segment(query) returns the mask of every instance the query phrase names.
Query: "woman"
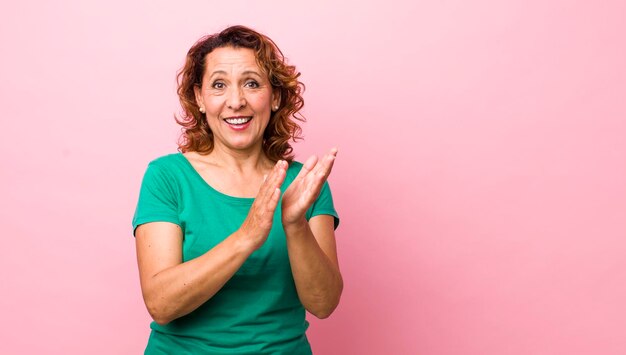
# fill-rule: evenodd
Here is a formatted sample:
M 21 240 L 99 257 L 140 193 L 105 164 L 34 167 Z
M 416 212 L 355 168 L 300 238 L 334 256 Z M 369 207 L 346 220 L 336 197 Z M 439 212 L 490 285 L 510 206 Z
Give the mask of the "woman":
M 179 94 L 184 114 L 176 120 L 184 127 L 178 153 L 158 158 L 150 163 L 143 179 L 138 205 L 133 221 L 142 293 L 148 310 L 154 320 L 146 354 L 311 354 L 306 335 L 305 309 L 319 318 L 329 317 L 338 304 L 343 286 L 336 253 L 334 231 L 339 221 L 326 180 L 331 171 L 337 152 L 334 148 L 320 160 L 313 156 L 303 164 L 293 161 L 289 140 L 299 138 L 300 128 L 293 119 L 303 105 L 302 90 L 295 67 L 286 64 L 281 52 L 269 38 L 246 27 L 235 26 L 199 40 L 188 53 L 185 65 L 179 74 Z

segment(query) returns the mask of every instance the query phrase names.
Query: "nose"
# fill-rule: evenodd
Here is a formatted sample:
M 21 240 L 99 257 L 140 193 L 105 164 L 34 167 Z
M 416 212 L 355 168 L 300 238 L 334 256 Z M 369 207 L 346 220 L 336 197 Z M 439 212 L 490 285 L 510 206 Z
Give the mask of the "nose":
M 235 86 L 230 90 L 226 101 L 228 108 L 236 111 L 242 108 L 246 105 L 246 101 L 243 92 L 239 87 Z

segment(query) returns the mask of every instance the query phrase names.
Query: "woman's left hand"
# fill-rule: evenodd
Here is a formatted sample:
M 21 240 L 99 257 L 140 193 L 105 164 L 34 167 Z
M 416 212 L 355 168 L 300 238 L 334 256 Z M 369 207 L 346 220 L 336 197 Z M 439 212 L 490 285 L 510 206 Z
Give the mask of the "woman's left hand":
M 318 196 L 324 183 L 330 174 L 337 154 L 337 149 L 333 148 L 319 162 L 317 156 L 312 156 L 306 161 L 301 170 L 289 187 L 284 193 L 282 199 L 282 221 L 284 226 L 295 224 L 305 221 L 305 216 L 306 212 L 312 205 Z

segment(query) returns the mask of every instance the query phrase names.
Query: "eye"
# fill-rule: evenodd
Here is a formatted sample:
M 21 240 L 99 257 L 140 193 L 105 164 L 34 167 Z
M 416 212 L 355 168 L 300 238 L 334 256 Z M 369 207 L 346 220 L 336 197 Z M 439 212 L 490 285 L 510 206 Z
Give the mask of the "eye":
M 217 81 L 215 82 L 211 85 L 212 88 L 217 89 L 223 89 L 225 86 L 223 82 Z
M 246 82 L 245 86 L 251 88 L 259 88 L 259 86 L 258 82 L 254 81 L 255 80 L 251 80 L 247 82 Z

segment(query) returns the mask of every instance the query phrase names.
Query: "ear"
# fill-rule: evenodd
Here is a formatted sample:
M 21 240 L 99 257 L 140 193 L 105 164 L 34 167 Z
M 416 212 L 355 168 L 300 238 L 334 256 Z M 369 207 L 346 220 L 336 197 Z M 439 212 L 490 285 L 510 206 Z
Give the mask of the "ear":
M 204 107 L 204 104 L 203 99 L 201 93 L 201 87 L 197 85 L 194 86 L 194 91 L 196 102 L 199 107 Z
M 272 95 L 271 104 L 272 111 L 274 111 L 274 109 L 273 108 L 280 105 L 281 99 L 280 89 L 277 88 L 272 91 Z

